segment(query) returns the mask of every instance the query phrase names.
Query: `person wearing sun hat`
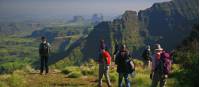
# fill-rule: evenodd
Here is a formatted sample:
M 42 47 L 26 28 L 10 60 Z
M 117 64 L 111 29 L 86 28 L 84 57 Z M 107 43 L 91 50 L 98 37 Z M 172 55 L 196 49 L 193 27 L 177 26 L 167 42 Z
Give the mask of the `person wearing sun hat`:
M 160 62 L 161 55 L 164 51 L 164 50 L 161 46 L 160 44 L 156 44 L 155 47 L 157 48 L 155 48 L 152 60 L 152 67 L 150 77 L 152 79 L 152 83 L 151 87 L 157 87 L 157 86 L 160 81 L 160 87 L 164 87 L 164 86 L 166 82 L 166 81 L 163 77 L 162 71 L 161 73 L 159 69 L 158 71 L 159 60 Z

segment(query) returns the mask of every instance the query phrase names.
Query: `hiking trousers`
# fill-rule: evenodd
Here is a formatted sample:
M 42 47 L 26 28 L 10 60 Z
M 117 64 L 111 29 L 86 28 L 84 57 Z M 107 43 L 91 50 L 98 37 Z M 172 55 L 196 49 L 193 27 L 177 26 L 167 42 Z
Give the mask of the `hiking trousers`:
M 131 87 L 130 84 L 129 77 L 128 79 L 129 74 L 127 73 L 119 73 L 118 86 L 119 87 L 123 87 L 123 78 L 124 78 L 126 86 L 127 87 Z
M 161 83 L 159 84 L 160 86 L 158 87 L 165 87 L 166 82 L 166 78 L 165 78 L 164 74 L 160 73 L 156 71 L 157 72 L 154 72 L 152 80 L 152 84 L 151 87 L 157 87 L 158 83 Z
M 47 74 L 49 70 L 48 67 L 48 56 L 41 56 L 41 63 L 40 70 L 40 74 L 42 74 L 45 67 L 46 74 Z
M 99 64 L 99 77 L 98 86 L 101 87 L 102 87 L 102 82 L 103 74 L 105 76 L 107 85 L 109 86 L 107 87 L 111 87 L 111 84 L 109 76 L 109 66 L 105 64 Z

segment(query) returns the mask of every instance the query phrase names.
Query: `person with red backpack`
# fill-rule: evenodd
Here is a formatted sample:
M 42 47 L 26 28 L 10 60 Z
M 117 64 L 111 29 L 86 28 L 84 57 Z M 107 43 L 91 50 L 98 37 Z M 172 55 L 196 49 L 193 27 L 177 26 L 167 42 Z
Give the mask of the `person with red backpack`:
M 101 42 L 100 48 L 100 52 L 98 60 L 99 62 L 99 74 L 98 87 L 102 87 L 102 80 L 103 74 L 105 76 L 107 85 L 109 86 L 107 87 L 111 87 L 111 84 L 109 76 L 109 68 L 111 64 L 111 57 L 108 51 L 105 50 L 105 44 Z
M 168 53 L 161 48 L 160 44 L 156 44 L 156 47 L 154 57 L 152 59 L 152 71 L 150 77 L 152 79 L 152 83 L 151 87 L 157 87 L 158 83 L 160 83 L 160 87 L 164 87 L 166 83 L 166 79 L 167 79 L 169 72 L 170 74 L 172 62 L 171 55 L 172 54 Z

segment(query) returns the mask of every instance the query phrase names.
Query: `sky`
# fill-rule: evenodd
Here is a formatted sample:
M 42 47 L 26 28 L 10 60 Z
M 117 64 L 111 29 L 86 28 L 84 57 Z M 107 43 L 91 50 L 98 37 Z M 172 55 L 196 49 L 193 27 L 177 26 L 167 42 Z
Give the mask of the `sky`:
M 85 16 L 86 17 L 91 16 L 95 13 L 100 13 L 108 17 L 112 17 L 123 14 L 123 12 L 127 10 L 131 10 L 136 11 L 143 10 L 150 7 L 155 3 L 160 2 L 169 1 L 171 0 L 0 0 L 0 21 L 1 19 L 12 18 L 24 18 L 28 17 L 32 18 L 59 17 L 64 17 L 69 18 L 74 16 L 75 15 Z

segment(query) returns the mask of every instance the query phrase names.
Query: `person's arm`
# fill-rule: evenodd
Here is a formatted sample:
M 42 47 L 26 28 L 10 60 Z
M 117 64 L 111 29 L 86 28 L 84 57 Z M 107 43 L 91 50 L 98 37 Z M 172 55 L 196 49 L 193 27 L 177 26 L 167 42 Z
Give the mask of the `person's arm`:
M 47 42 L 48 48 L 49 53 L 50 53 L 52 48 L 51 49 L 51 45 L 52 44 L 48 43 Z
M 152 60 L 152 64 L 151 73 L 153 73 L 155 69 L 155 62 L 156 60 L 154 56 L 153 56 Z
M 119 54 L 117 54 L 115 60 L 115 64 L 118 65 L 119 63 Z
M 99 53 L 98 55 L 97 62 L 99 63 L 103 62 L 101 61 L 102 57 L 102 53 Z

